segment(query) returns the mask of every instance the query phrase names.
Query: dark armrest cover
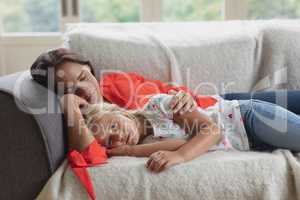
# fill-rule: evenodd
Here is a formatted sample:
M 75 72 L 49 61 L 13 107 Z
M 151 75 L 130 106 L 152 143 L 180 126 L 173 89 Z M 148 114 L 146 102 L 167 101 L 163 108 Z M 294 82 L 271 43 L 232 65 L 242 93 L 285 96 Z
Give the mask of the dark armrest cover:
M 63 159 L 66 152 L 66 144 L 65 142 L 63 117 L 60 111 L 59 103 L 56 97 L 53 93 L 32 81 L 29 71 L 24 71 L 14 74 L 0 77 L 0 121 L 1 125 L 0 134 L 0 156 L 1 160 L 0 171 L 1 176 L 0 187 L 0 199 L 34 199 L 48 179 L 59 165 Z

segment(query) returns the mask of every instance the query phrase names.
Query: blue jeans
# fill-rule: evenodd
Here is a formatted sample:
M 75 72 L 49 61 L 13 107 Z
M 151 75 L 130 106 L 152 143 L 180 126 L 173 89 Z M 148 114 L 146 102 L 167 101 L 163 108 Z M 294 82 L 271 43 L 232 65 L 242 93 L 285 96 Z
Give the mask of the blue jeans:
M 300 90 L 276 90 L 278 91 L 273 91 L 249 93 L 230 93 L 222 95 L 225 99 L 230 100 L 236 99 L 237 100 L 248 100 L 252 99 L 252 105 L 249 101 L 239 102 L 244 104 L 242 107 L 242 114 L 245 120 L 245 127 L 253 150 L 258 150 L 271 151 L 277 148 L 285 148 L 299 152 L 300 150 L 300 127 L 299 129 L 300 117 L 294 114 L 300 115 Z M 280 110 L 276 113 L 281 113 L 281 115 L 287 117 L 275 117 L 276 109 Z M 287 127 L 286 131 L 280 132 L 285 127 Z M 279 105 L 285 108 L 281 108 L 273 104 Z M 282 123 L 282 129 L 278 128 Z M 271 122 L 265 120 L 270 118 Z
M 255 99 L 248 100 L 239 100 L 240 108 L 242 117 L 244 121 L 244 125 L 246 130 L 250 145 L 250 150 L 265 151 L 271 151 L 280 148 L 288 149 L 296 152 L 300 152 L 300 116 L 296 115 L 295 113 L 291 112 L 284 108 L 275 104 Z
M 256 99 L 276 104 L 281 106 L 284 107 L 290 111 L 299 115 L 300 115 L 300 103 L 299 105 L 300 99 L 300 90 L 280 90 L 276 91 L 259 92 L 249 93 L 228 93 L 224 95 L 222 95 L 224 99 L 231 100 L 235 99 L 238 100 L 243 100 Z

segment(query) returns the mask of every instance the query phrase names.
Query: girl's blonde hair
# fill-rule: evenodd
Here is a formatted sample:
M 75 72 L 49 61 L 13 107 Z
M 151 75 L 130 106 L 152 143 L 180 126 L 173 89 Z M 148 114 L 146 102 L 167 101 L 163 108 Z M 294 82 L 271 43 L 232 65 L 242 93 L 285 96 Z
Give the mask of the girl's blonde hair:
M 87 108 L 84 112 L 85 120 L 85 122 L 89 128 L 90 125 L 97 116 L 97 120 L 98 119 L 109 113 L 110 114 L 122 115 L 128 118 L 136 121 L 142 115 L 142 111 L 138 110 L 127 110 L 118 106 L 119 105 L 102 102 L 101 103 L 93 104 L 89 104 Z

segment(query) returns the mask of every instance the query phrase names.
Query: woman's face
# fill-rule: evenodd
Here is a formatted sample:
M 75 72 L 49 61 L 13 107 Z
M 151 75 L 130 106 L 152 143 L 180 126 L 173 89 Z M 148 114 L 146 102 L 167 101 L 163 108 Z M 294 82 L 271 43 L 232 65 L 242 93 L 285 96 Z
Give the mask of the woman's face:
M 104 113 L 100 118 L 96 117 L 91 121 L 89 128 L 92 132 L 97 141 L 101 144 L 107 147 L 115 147 L 123 145 L 134 145 L 138 144 L 140 136 L 139 137 L 137 125 L 135 121 L 121 114 L 111 113 Z
M 65 62 L 57 67 L 56 70 L 56 77 L 55 75 L 57 91 L 65 94 L 70 93 L 75 94 L 80 97 L 84 99 L 88 102 L 92 104 L 96 103 L 100 101 L 101 95 L 99 87 L 98 82 L 92 73 L 90 67 L 87 65 L 83 65 L 78 63 L 72 62 Z

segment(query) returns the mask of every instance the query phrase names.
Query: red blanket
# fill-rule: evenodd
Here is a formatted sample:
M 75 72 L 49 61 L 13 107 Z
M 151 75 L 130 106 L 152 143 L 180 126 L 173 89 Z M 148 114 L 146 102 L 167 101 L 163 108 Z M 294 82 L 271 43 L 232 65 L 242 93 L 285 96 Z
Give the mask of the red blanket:
M 177 91 L 182 90 L 189 92 L 193 96 L 199 107 L 204 108 L 214 105 L 217 101 L 215 98 L 208 96 L 197 95 L 193 93 L 187 88 L 184 86 L 172 86 L 166 83 L 156 80 L 147 79 L 142 76 L 135 73 L 111 73 L 106 75 L 101 79 L 100 84 L 100 89 L 105 99 L 110 102 L 116 104 L 120 106 L 128 109 L 132 109 L 141 108 L 147 101 L 152 95 L 160 93 L 168 93 L 168 91 L 173 90 Z
M 75 151 L 77 150 L 72 150 L 68 152 L 68 161 L 73 171 L 81 183 L 85 188 L 88 194 L 92 200 L 96 200 L 96 195 L 94 191 L 93 185 L 88 172 L 86 168 L 106 163 L 107 157 L 106 153 L 106 149 L 99 144 L 98 144 L 96 140 L 94 140 L 91 144 L 82 151 L 81 152 Z

